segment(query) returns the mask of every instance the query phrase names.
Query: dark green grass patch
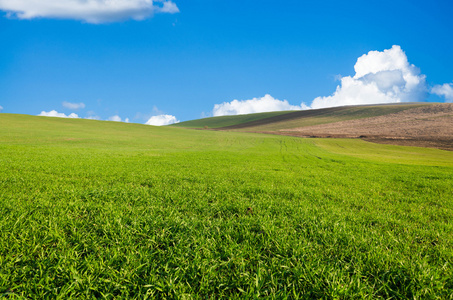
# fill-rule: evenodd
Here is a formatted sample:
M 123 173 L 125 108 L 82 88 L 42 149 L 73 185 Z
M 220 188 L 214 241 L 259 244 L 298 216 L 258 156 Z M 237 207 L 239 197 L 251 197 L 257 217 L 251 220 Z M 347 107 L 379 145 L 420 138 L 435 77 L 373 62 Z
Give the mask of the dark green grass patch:
M 202 128 L 218 128 L 246 123 L 264 119 L 275 116 L 284 115 L 291 111 L 277 111 L 275 112 L 270 112 L 250 114 L 243 115 L 223 116 L 211 117 L 193 120 L 178 123 L 170 125 L 173 127 Z
M 256 298 L 295 299 L 299 298 L 432 299 L 451 299 L 453 294 L 453 214 L 452 189 L 453 160 L 447 151 L 374 145 L 373 151 L 380 151 L 381 156 L 366 156 L 368 143 L 357 141 L 347 150 L 322 140 L 223 132 L 200 131 L 92 121 L 0 115 L 0 295 L 10 298 L 103 298 L 252 299 Z M 347 146 L 348 140 L 339 140 L 340 146 Z

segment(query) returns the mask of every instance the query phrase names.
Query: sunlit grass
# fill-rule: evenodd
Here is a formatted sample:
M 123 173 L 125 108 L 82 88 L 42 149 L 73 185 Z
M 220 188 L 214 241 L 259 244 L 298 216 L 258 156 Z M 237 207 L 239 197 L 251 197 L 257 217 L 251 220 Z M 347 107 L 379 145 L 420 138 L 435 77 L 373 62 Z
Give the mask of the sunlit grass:
M 239 133 L 202 131 L 84 120 L 69 120 L 0 114 L 0 295 L 13 298 L 185 298 L 189 299 L 250 298 L 384 298 L 447 299 L 453 296 L 453 201 L 453 160 L 450 152 L 433 149 L 377 145 L 355 140 L 321 140 Z
M 316 139 L 316 145 L 332 153 L 342 154 L 355 157 L 378 162 L 386 162 L 400 164 L 422 165 L 433 166 L 453 166 L 453 151 L 440 151 L 436 149 L 415 147 L 403 147 L 392 145 L 383 145 L 365 141 L 358 139 Z

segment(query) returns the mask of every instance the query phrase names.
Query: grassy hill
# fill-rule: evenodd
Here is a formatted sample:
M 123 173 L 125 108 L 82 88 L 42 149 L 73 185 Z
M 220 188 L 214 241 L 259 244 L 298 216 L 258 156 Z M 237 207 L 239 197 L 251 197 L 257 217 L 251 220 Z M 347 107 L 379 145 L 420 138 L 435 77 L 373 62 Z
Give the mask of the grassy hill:
M 273 131 L 291 128 L 308 126 L 331 123 L 342 121 L 366 118 L 390 114 L 413 108 L 431 104 L 423 103 L 407 103 L 403 104 L 377 105 L 346 106 L 311 110 L 276 112 L 242 115 L 214 117 L 182 122 L 170 126 L 193 128 L 209 128 L 227 130 L 256 131 Z
M 218 128 L 237 125 L 255 121 L 281 115 L 284 115 L 291 112 L 287 111 L 278 111 L 276 112 L 271 112 L 251 114 L 230 116 L 226 116 L 212 117 L 206 118 L 187 121 L 174 124 L 170 125 L 173 127 L 202 128 Z
M 222 128 L 226 130 L 265 131 L 275 131 L 285 129 L 331 123 L 350 120 L 362 119 L 396 113 L 405 110 L 420 106 L 429 105 L 424 103 L 422 104 L 418 103 L 416 104 L 402 104 L 380 105 L 373 105 L 347 106 L 310 110 L 296 111 L 291 113 L 250 122 L 246 122 L 239 124 Z
M 283 136 L 151 126 L 100 121 L 0 114 L 0 285 L 0 295 L 9 298 L 186 298 L 245 299 L 260 298 L 384 298 L 447 299 L 453 294 L 453 152 L 431 149 L 372 144 L 361 140 L 331 139 L 303 139 Z

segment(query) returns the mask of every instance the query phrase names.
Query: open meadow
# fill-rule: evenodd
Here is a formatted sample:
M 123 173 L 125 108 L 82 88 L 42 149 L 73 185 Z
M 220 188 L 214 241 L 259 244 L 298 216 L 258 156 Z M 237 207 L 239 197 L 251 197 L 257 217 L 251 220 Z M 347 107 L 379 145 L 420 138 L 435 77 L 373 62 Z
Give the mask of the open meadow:
M 376 144 L 357 139 L 308 139 L 285 136 L 161 127 L 89 120 L 50 118 L 0 113 L 0 297 L 15 299 L 121 298 L 134 299 L 160 298 L 181 299 L 253 299 L 257 298 L 294 299 L 302 298 L 349 299 L 453 299 L 453 152 L 444 150 Z

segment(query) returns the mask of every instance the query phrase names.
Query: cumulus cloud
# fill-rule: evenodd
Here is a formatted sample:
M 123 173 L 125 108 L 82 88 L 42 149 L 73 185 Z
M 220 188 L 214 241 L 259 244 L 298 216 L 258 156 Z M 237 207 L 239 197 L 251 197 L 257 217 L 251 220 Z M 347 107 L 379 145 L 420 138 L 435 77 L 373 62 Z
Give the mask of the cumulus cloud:
M 352 77 L 350 76 L 342 77 L 340 85 L 336 89 L 333 95 L 325 97 L 317 97 L 312 101 L 311 108 L 319 108 L 349 105 L 388 103 L 409 102 L 425 101 L 427 94 L 427 90 L 425 76 L 421 74 L 418 68 L 409 63 L 406 55 L 400 46 L 395 45 L 391 48 L 383 51 L 371 51 L 359 57 L 354 67 L 356 74 Z
M 0 106 L 0 112 L 4 109 L 2 108 L 4 107 Z
M 63 101 L 65 102 L 62 102 L 63 107 L 73 110 L 76 110 L 85 108 L 85 104 L 83 103 L 74 103 Z
M 431 89 L 431 93 L 441 96 L 445 97 L 446 102 L 451 103 L 453 103 L 453 84 L 450 84 L 446 83 L 442 85 L 436 85 Z
M 39 114 L 37 115 L 40 116 L 54 117 L 67 118 L 79 118 L 78 114 L 72 113 L 68 115 L 64 114 L 65 113 L 60 113 L 55 110 L 53 110 L 48 112 L 43 111 Z
M 122 121 L 121 117 L 117 116 L 119 115 L 115 115 L 108 118 L 110 119 L 107 120 L 111 121 L 120 122 Z
M 75 0 L 0 0 L 0 10 L 8 12 L 8 17 L 16 17 L 20 19 L 31 19 L 41 17 L 48 18 L 71 19 L 82 20 L 91 23 L 101 23 L 119 21 L 128 19 L 141 20 L 148 18 L 154 13 L 177 13 L 179 10 L 175 3 L 170 0 Z
M 296 106 L 289 104 L 287 100 L 280 100 L 273 98 L 271 95 L 267 94 L 260 98 L 255 98 L 248 100 L 234 100 L 230 102 L 225 102 L 221 104 L 215 104 L 213 111 L 213 116 L 236 115 L 256 113 L 265 112 L 277 111 L 294 110 L 298 110 L 306 108 L 306 106 L 302 104 L 302 106 Z
M 181 122 L 174 116 L 173 115 L 161 114 L 162 115 L 153 116 L 144 124 L 148 125 L 161 126 L 168 125 L 176 123 L 177 123 Z

